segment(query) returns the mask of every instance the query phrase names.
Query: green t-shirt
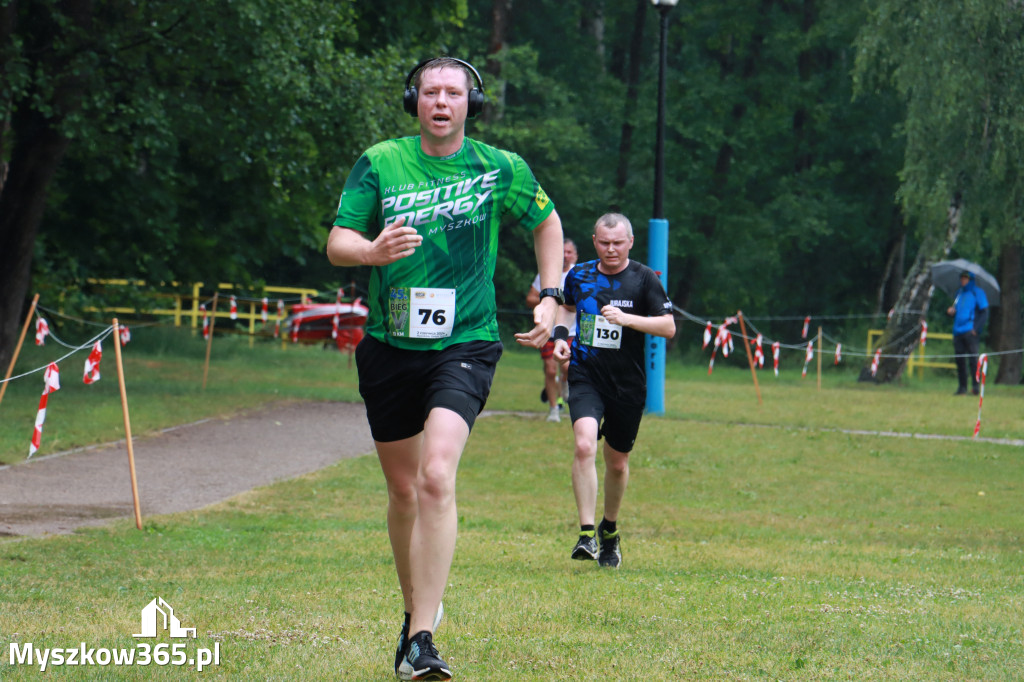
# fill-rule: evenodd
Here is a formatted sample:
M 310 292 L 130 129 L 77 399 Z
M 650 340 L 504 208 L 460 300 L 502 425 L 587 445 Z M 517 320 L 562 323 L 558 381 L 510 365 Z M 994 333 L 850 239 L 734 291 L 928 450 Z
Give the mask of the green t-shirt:
M 369 285 L 367 333 L 389 345 L 412 349 L 440 349 L 456 343 L 477 340 L 499 341 L 493 280 L 498 246 L 498 230 L 504 219 L 512 219 L 529 230 L 536 228 L 555 208 L 520 156 L 465 137 L 462 149 L 449 157 L 431 157 L 422 152 L 419 136 L 384 141 L 370 148 L 359 158 L 345 184 L 334 225 L 354 229 L 374 239 L 381 229 L 402 217 L 423 236 L 423 242 L 412 255 L 387 266 L 373 268 Z

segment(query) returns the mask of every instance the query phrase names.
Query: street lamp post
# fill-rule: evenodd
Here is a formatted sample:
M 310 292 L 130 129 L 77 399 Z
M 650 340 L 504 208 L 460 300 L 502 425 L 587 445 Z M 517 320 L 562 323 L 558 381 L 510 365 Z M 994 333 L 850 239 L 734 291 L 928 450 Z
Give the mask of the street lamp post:
M 679 0 L 650 0 L 660 14 L 660 40 L 656 137 L 653 217 L 649 220 L 648 265 L 657 272 L 663 287 L 667 288 L 668 250 L 668 222 L 664 215 L 664 184 L 665 166 L 664 153 L 668 18 L 668 14 Z M 664 415 L 666 347 L 666 339 L 647 334 L 646 344 L 647 366 L 647 389 L 646 412 L 658 415 Z

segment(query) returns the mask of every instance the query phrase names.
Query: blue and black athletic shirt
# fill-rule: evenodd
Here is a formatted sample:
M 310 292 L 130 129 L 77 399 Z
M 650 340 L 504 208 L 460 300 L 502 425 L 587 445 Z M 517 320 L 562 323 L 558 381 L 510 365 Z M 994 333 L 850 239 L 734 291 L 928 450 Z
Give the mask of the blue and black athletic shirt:
M 601 394 L 622 402 L 642 404 L 646 400 L 645 334 L 630 328 L 610 324 L 599 314 L 604 305 L 612 305 L 629 314 L 649 317 L 672 313 L 672 304 L 655 272 L 643 264 L 630 260 L 626 268 L 614 275 L 603 274 L 598 269 L 599 259 L 579 264 L 570 270 L 565 279 L 564 292 L 566 305 L 576 306 L 577 333 L 572 342 L 570 366 L 568 376 L 569 384 L 582 381 L 593 385 Z

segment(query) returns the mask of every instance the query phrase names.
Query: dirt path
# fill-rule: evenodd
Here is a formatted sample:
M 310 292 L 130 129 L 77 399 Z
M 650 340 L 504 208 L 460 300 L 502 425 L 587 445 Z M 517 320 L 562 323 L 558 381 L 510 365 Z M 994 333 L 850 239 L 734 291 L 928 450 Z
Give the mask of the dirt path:
M 136 471 L 143 522 L 147 516 L 195 509 L 215 503 L 247 490 L 321 469 L 341 459 L 372 452 L 373 447 L 362 404 L 344 403 L 303 403 L 272 406 L 225 419 L 213 419 L 168 430 L 156 436 L 133 440 Z M 127 451 L 123 442 L 36 459 L 0 469 L 0 535 L 34 536 L 67 533 L 80 526 L 101 524 L 113 518 L 133 517 L 133 509 Z

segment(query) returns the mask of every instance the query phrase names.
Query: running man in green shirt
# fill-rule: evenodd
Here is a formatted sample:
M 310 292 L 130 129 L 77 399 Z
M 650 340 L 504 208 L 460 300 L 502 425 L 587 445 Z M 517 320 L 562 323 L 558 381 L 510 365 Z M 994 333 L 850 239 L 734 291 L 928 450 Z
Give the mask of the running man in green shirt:
M 442 612 L 441 602 L 453 558 L 457 527 L 455 485 L 457 466 L 475 419 L 485 404 L 502 347 L 498 335 L 493 278 L 501 224 L 512 221 L 532 231 L 542 290 L 530 331 L 516 334 L 517 343 L 540 348 L 549 337 L 561 299 L 562 227 L 553 205 L 521 157 L 465 137 L 465 120 L 479 113 L 484 103 L 483 82 L 474 67 L 460 60 L 444 57 L 419 63 L 406 78 L 404 109 L 419 120 L 420 135 L 375 144 L 360 157 L 346 182 L 326 250 L 331 263 L 338 266 L 371 265 L 366 333 L 356 352 L 360 388 L 388 492 L 388 530 L 406 611 L 395 657 L 395 675 L 404 680 L 449 680 L 452 673 L 432 642 L 433 633 Z

